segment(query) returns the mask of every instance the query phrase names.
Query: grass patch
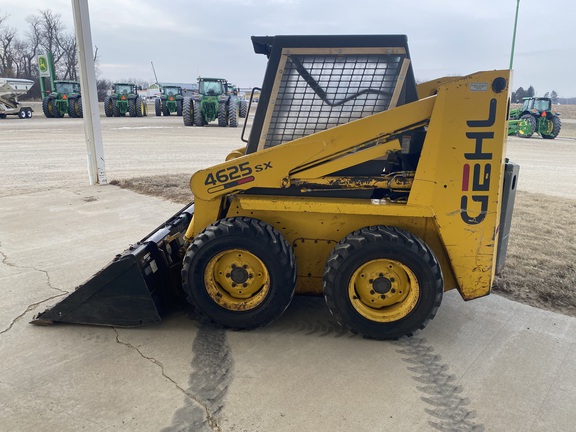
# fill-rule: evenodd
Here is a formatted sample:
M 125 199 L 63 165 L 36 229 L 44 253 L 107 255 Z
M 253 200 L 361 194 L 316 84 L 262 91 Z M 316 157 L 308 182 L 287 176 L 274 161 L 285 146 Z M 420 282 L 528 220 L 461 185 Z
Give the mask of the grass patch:
M 539 194 L 517 191 L 515 206 L 510 235 L 506 266 L 502 274 L 496 278 L 493 291 L 513 300 L 576 317 L 576 265 L 573 261 L 576 257 L 576 224 L 569 223 L 576 212 L 576 200 L 565 199 Z M 173 175 L 151 176 L 109 182 L 112 184 L 139 193 L 162 198 L 184 205 L 192 201 L 192 194 L 189 187 L 190 174 L 175 174 Z
M 576 257 L 576 224 L 569 223 L 576 212 L 576 200 L 564 199 L 541 194 L 537 194 L 518 191 L 514 210 L 505 270 L 495 281 L 494 291 L 508 298 L 542 308 L 576 316 L 576 265 L 573 261 Z

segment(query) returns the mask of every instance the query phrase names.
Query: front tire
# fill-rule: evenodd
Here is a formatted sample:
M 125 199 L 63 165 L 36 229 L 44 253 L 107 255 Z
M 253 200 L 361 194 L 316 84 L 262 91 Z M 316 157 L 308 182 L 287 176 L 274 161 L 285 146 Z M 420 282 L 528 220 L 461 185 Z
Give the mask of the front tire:
M 292 249 L 283 236 L 271 226 L 260 220 L 244 217 L 235 217 L 220 220 L 204 229 L 193 241 L 186 254 L 182 271 L 183 287 L 188 299 L 203 320 L 234 329 L 252 329 L 267 325 L 280 316 L 288 306 L 294 294 L 296 281 L 295 257 Z
M 435 315 L 441 303 L 443 292 L 443 279 L 440 266 L 432 250 L 418 237 L 408 232 L 395 227 L 371 226 L 355 231 L 344 238 L 334 249 L 326 264 L 323 278 L 325 299 L 330 311 L 341 325 L 351 332 L 373 339 L 396 339 L 403 336 L 411 336 L 413 332 L 424 327 Z
M 529 138 L 536 132 L 537 128 L 537 124 L 536 120 L 532 115 L 528 114 L 525 114 L 519 118 L 524 121 L 529 125 L 529 131 L 524 131 L 521 127 L 518 133 L 518 136 L 522 138 Z

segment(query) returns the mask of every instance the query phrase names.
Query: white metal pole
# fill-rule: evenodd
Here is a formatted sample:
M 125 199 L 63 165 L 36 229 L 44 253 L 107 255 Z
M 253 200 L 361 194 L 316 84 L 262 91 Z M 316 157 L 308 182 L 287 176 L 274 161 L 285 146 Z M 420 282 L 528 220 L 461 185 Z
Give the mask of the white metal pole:
M 105 165 L 98 101 L 95 72 L 89 14 L 88 0 L 72 0 L 72 5 L 74 18 L 76 38 L 78 48 L 80 68 L 80 80 L 82 92 L 82 100 L 87 153 L 88 171 L 90 184 L 107 184 Z

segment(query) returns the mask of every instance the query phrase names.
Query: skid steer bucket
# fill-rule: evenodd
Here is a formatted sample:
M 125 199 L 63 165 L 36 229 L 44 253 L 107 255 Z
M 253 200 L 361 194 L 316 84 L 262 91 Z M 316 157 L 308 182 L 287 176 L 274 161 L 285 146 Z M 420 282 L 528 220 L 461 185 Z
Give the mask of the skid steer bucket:
M 191 204 L 179 212 L 139 242 L 115 257 L 112 262 L 79 287 L 61 302 L 34 317 L 32 324 L 46 325 L 58 322 L 129 327 L 156 323 L 172 309 L 178 299 L 182 297 L 180 270 L 182 265 L 181 249 L 184 243 L 183 236 L 190 222 L 195 207 Z

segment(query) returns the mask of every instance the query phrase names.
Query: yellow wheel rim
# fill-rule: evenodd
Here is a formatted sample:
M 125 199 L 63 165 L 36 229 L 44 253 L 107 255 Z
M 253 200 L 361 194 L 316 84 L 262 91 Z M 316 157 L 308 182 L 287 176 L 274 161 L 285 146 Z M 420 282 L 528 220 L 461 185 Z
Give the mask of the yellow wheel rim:
M 369 320 L 379 322 L 392 322 L 400 320 L 409 314 L 415 307 L 420 297 L 420 287 L 414 272 L 398 261 L 386 259 L 368 261 L 356 270 L 349 281 L 348 290 L 349 299 L 356 311 Z
M 270 278 L 266 267 L 260 259 L 247 250 L 239 249 L 230 249 L 215 255 L 207 264 L 204 275 L 206 290 L 212 300 L 225 309 L 236 311 L 242 311 L 254 309 L 262 303 L 270 291 Z

